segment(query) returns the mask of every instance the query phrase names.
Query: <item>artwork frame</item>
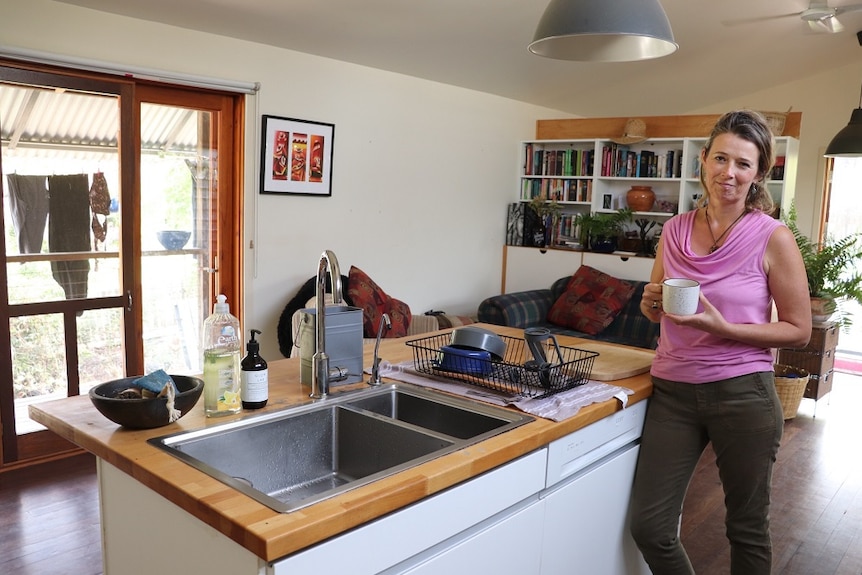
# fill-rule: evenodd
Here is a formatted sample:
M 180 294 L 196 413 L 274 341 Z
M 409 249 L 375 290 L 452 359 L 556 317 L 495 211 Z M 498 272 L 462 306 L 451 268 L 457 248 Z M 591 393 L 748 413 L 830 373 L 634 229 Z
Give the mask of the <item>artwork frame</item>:
M 335 124 L 269 115 L 262 115 L 262 129 L 260 179 L 260 194 L 287 194 L 332 197 L 332 173 Z

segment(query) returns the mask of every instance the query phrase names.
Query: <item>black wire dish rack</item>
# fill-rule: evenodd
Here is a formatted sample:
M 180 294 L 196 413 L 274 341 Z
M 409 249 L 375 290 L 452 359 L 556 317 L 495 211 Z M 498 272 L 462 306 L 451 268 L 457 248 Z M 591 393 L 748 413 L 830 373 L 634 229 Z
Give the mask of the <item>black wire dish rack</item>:
M 540 364 L 534 361 L 523 339 L 500 335 L 506 344 L 505 356 L 500 359 L 486 356 L 453 354 L 440 348 L 448 349 L 452 331 L 423 338 L 407 341 L 407 345 L 413 348 L 414 367 L 418 372 L 459 381 L 511 395 L 529 398 L 543 398 L 585 384 L 589 379 L 595 358 L 599 353 L 560 345 L 549 352 L 549 362 Z

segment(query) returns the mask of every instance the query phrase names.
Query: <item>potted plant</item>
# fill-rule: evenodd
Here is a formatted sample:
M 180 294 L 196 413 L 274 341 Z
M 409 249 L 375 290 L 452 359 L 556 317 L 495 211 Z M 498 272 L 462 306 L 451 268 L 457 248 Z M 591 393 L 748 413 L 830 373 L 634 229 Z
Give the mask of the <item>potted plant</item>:
M 862 274 L 857 269 L 857 265 L 862 257 L 862 245 L 859 234 L 852 234 L 842 238 L 835 238 L 828 235 L 822 243 L 812 241 L 798 230 L 795 203 L 792 203 L 785 222 L 794 235 L 802 256 L 806 271 L 809 293 L 812 303 L 812 315 L 814 320 L 820 322 L 825 321 L 835 314 L 835 321 L 843 328 L 849 327 L 852 322 L 851 314 L 841 303 L 846 300 L 852 300 L 862 304 Z
M 639 240 L 639 249 L 637 251 L 639 255 L 651 257 L 655 256 L 655 249 L 653 241 L 649 236 L 650 231 L 657 226 L 659 226 L 659 231 L 655 233 L 660 233 L 661 226 L 664 224 L 644 218 L 634 219 L 634 223 L 638 226 Z
M 559 222 L 562 211 L 560 204 L 555 200 L 547 200 L 542 196 L 536 196 L 530 201 L 529 206 L 539 219 L 542 224 L 542 228 L 543 238 L 542 242 L 533 242 L 536 243 L 541 243 L 546 246 L 552 243 L 551 237 Z
M 632 212 L 628 207 L 614 212 L 601 212 L 580 214 L 577 221 L 580 231 L 580 240 L 583 245 L 592 251 L 606 253 L 611 253 L 617 249 L 618 239 L 625 229 L 625 224 L 631 220 Z

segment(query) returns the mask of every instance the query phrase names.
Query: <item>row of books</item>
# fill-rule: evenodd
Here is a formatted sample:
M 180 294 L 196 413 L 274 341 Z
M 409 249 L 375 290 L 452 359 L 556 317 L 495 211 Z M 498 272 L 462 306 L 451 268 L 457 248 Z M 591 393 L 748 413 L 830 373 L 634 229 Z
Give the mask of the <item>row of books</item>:
M 560 217 L 557 229 L 554 235 L 560 238 L 577 239 L 580 234 L 579 227 L 577 224 L 577 216 L 570 214 L 564 214 Z
M 576 202 L 592 202 L 592 180 L 576 180 L 552 178 L 547 179 L 526 179 L 522 180 L 521 198 L 527 200 L 540 197 L 550 200 Z
M 591 149 L 583 150 L 574 149 L 558 150 L 548 150 L 537 148 L 530 143 L 525 145 L 524 175 L 559 176 L 579 176 L 588 177 L 593 175 L 593 169 L 595 152 Z
M 648 178 L 680 178 L 682 174 L 682 166 L 683 154 L 682 150 L 669 150 L 657 153 L 650 150 L 635 151 L 624 145 L 614 144 L 602 147 L 600 175 L 604 177 Z M 528 143 L 525 147 L 525 164 L 524 175 L 532 176 L 592 177 L 593 173 L 594 158 L 595 154 L 593 149 L 583 150 L 572 149 L 560 150 L 545 150 Z M 784 180 L 784 172 L 785 156 L 777 156 L 774 167 L 770 175 L 770 180 Z M 694 158 L 692 165 L 692 177 L 699 178 L 700 158 Z
M 786 157 L 782 155 L 775 157 L 775 162 L 772 170 L 770 174 L 770 179 L 778 181 L 784 180 L 784 172 L 786 160 Z
M 546 229 L 544 224 L 534 211 L 524 204 L 519 202 L 508 205 L 507 213 L 506 245 L 537 247 L 549 245 L 557 245 L 564 239 L 570 241 L 576 240 L 579 235 L 576 216 L 571 214 L 563 214 L 554 229 Z
M 650 150 L 632 151 L 628 146 L 616 144 L 602 147 L 602 155 L 601 176 L 611 177 L 644 178 L 681 178 L 683 150 L 669 150 L 657 153 Z

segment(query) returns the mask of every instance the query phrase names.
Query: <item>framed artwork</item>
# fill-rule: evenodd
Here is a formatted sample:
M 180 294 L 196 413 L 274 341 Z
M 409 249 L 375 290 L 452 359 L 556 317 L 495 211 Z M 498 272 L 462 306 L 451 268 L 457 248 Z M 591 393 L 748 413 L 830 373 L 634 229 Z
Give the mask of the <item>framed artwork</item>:
M 334 124 L 264 115 L 262 119 L 261 174 L 260 193 L 271 194 L 289 194 L 331 196 L 331 185 L 334 133 Z

